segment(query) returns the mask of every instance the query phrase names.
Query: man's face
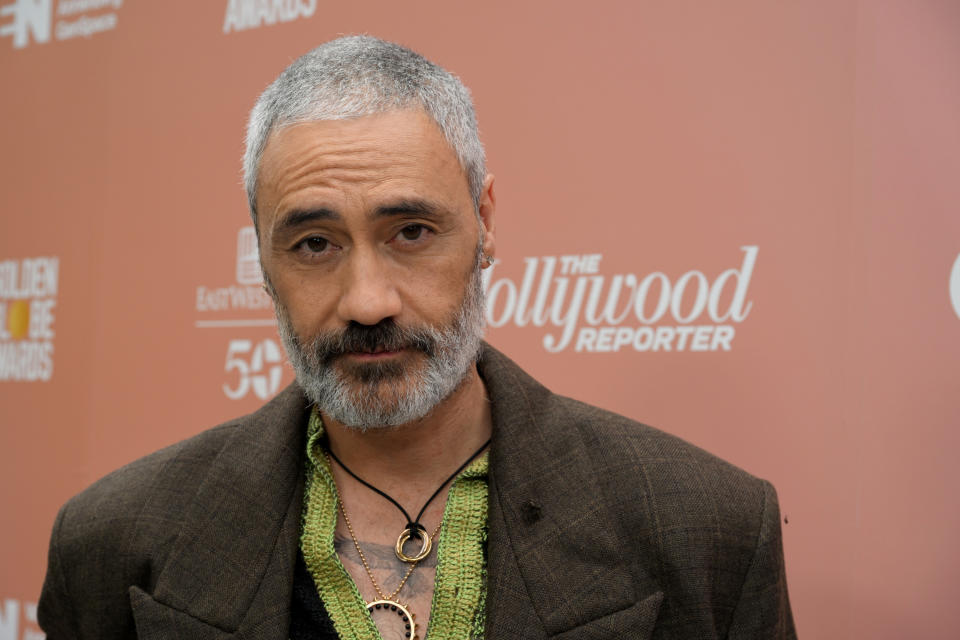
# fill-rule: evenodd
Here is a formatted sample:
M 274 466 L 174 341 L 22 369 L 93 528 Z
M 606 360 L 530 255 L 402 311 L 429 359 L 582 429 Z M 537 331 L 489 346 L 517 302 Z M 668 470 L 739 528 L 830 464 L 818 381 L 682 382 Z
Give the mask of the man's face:
M 480 282 L 481 252 L 493 255 L 493 213 L 492 178 L 487 180 L 477 216 L 464 174 L 456 157 L 434 122 L 421 111 L 403 110 L 348 120 L 305 123 L 286 127 L 272 134 L 262 157 L 257 198 L 262 264 L 277 305 L 280 331 L 301 385 L 325 414 L 347 425 L 362 427 L 403 424 L 422 417 L 456 388 L 472 367 L 483 326 L 483 296 Z

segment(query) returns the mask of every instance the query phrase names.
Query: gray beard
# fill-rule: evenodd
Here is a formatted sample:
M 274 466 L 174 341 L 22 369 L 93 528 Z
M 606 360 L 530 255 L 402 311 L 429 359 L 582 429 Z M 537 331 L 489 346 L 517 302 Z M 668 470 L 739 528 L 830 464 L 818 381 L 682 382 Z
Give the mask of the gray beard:
M 478 253 L 462 302 L 450 322 L 438 327 L 403 328 L 388 319 L 374 326 L 353 323 L 343 330 L 322 333 L 304 343 L 296 333 L 286 309 L 274 295 L 279 332 L 299 384 L 307 396 L 323 413 L 346 426 L 360 430 L 406 424 L 423 418 L 458 388 L 478 358 L 484 329 L 484 294 L 480 267 L 481 257 Z M 416 352 L 425 360 L 423 364 L 400 362 L 349 364 L 339 357 L 345 353 L 406 349 Z

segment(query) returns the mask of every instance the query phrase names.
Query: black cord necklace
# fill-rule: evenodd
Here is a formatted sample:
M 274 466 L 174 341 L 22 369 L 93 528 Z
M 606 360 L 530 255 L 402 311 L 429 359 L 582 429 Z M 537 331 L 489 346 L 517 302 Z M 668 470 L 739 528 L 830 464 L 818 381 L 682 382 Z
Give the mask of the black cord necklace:
M 326 444 L 327 450 L 332 459 L 345 471 L 352 477 L 363 485 L 385 498 L 400 510 L 408 522 L 398 538 L 395 548 L 396 555 L 402 562 L 415 563 L 425 558 L 430 552 L 432 545 L 431 538 L 427 533 L 425 527 L 420 523 L 420 519 L 429 505 L 447 484 L 453 480 L 461 471 L 490 445 L 491 440 L 489 439 L 444 481 L 430 497 L 423 506 L 415 519 L 411 519 L 407 511 L 393 498 L 389 495 L 358 476 L 345 465 L 333 452 L 328 440 Z M 406 542 L 415 538 L 421 542 L 421 549 L 415 556 L 409 556 L 404 553 L 403 547 Z

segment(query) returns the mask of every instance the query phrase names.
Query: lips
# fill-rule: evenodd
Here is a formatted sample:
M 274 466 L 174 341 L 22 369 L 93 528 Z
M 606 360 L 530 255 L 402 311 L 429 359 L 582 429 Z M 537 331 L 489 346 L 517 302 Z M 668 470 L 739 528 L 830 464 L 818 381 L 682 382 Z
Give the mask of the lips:
M 377 348 L 370 348 L 360 349 L 354 353 L 369 354 L 393 353 L 399 350 L 394 348 L 379 347 Z
M 348 352 L 344 354 L 359 357 L 385 357 L 398 354 L 403 349 L 386 349 L 368 350 L 364 349 L 358 351 Z

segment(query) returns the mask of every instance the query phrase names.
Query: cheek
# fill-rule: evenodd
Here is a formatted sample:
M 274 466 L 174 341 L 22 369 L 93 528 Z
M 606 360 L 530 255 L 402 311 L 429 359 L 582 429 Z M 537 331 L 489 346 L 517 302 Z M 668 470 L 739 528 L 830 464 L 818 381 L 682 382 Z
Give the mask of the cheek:
M 280 282 L 274 281 L 277 296 L 285 308 L 292 324 L 298 335 L 307 336 L 315 334 L 320 330 L 329 329 L 328 324 L 336 306 L 336 287 L 301 278 L 283 277 Z
M 432 325 L 446 324 L 461 306 L 471 277 L 474 260 L 472 256 L 468 264 L 460 260 L 451 260 L 446 264 L 414 274 L 404 280 L 403 286 L 405 303 L 405 308 L 410 309 L 420 322 L 427 322 Z

